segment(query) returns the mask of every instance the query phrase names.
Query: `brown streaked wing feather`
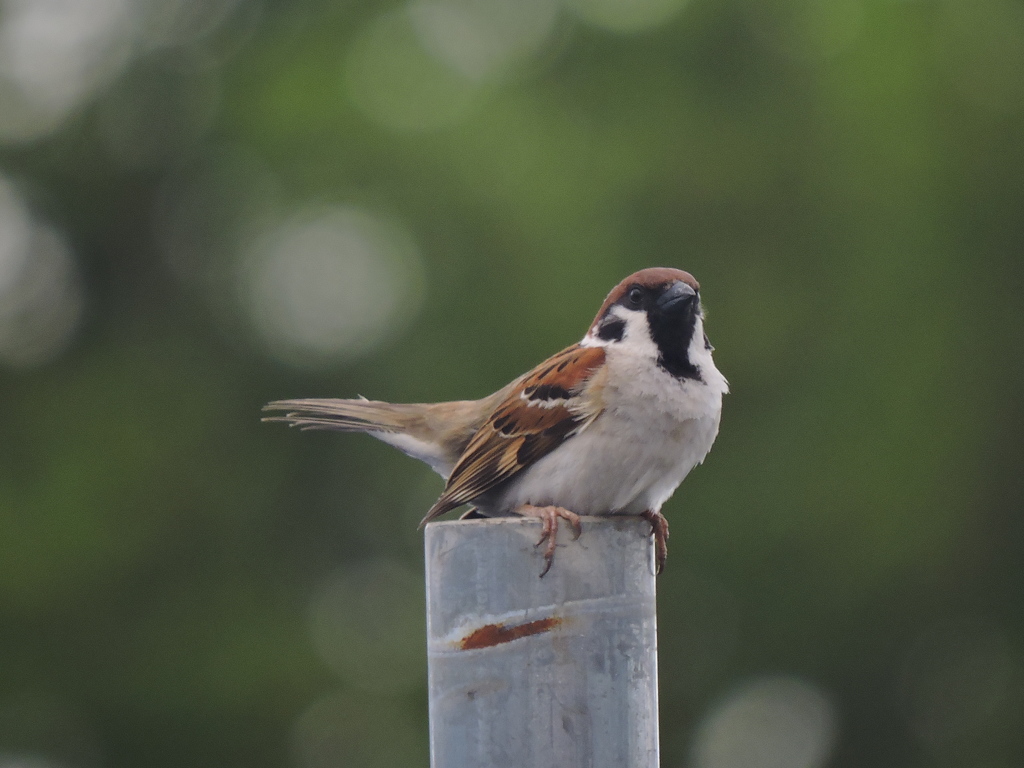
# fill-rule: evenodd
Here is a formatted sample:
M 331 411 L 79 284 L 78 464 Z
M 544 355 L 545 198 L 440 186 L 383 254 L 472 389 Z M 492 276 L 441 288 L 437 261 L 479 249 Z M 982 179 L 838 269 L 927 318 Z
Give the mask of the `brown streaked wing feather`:
M 605 353 L 602 347 L 582 347 L 576 344 L 550 358 L 521 379 L 472 438 L 450 475 L 444 492 L 422 521 L 421 525 L 485 493 L 542 457 L 593 421 L 600 414 L 600 409 L 584 410 L 578 398 L 587 382 L 604 361 Z

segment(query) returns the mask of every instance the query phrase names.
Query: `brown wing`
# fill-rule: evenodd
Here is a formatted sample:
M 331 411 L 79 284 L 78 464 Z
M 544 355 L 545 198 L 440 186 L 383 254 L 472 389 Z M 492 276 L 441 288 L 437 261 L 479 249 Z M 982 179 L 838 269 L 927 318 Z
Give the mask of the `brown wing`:
M 587 398 L 586 403 L 579 395 L 604 361 L 605 353 L 602 347 L 582 347 L 576 344 L 550 358 L 521 379 L 471 439 L 450 475 L 444 492 L 424 518 L 421 525 L 461 505 L 469 502 L 508 479 L 587 426 L 602 410 L 597 398 Z

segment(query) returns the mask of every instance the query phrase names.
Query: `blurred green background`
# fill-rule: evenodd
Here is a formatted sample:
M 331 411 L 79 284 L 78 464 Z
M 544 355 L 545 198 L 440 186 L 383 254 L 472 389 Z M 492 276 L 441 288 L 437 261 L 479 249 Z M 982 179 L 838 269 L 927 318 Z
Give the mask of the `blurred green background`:
M 415 525 L 442 487 L 427 468 L 366 437 L 300 433 L 258 423 L 263 402 L 291 396 L 356 396 L 418 401 L 481 397 L 582 335 L 607 291 L 631 270 L 654 265 L 684 267 L 700 279 L 717 361 L 732 383 L 717 446 L 666 507 L 673 534 L 669 566 L 659 581 L 663 765 L 670 768 L 1007 767 L 1024 765 L 1024 406 L 1024 3 L 1019 0 L 64 0 L 0 0 L 0 715 L 0 768 L 426 766 L 427 740 L 421 537 Z

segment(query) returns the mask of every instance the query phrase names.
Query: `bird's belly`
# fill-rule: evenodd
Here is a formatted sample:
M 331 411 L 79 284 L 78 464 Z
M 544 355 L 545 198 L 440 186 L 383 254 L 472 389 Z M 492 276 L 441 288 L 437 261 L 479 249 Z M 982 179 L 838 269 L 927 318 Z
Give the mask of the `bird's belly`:
M 649 509 L 656 510 L 667 500 L 692 468 L 705 457 L 718 431 L 718 413 L 687 419 L 672 418 L 648 419 L 640 430 L 635 416 L 616 417 L 604 414 L 580 434 L 571 438 L 481 501 L 480 507 L 487 514 L 508 515 L 524 504 L 560 506 L 582 515 L 637 514 Z

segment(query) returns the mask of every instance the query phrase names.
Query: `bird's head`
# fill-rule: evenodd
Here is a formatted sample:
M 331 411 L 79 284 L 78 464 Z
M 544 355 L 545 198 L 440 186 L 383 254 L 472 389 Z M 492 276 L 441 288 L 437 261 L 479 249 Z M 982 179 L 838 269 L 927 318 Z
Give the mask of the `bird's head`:
M 583 340 L 585 346 L 614 346 L 640 354 L 646 354 L 656 358 L 659 365 L 676 378 L 700 378 L 699 352 L 709 353 L 711 348 L 703 329 L 703 311 L 701 306 L 698 281 L 686 271 L 669 268 L 648 268 L 628 276 L 610 292 Z

